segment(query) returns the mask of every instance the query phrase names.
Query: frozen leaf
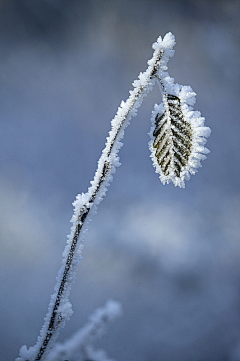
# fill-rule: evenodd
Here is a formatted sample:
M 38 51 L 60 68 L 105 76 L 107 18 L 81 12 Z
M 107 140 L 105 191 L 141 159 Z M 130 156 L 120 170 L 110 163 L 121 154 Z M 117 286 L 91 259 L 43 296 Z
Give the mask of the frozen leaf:
M 210 129 L 203 126 L 204 118 L 200 117 L 200 113 L 192 110 L 190 104 L 194 104 L 195 100 L 195 94 L 190 87 L 182 87 L 178 85 L 173 85 L 173 80 L 167 79 L 169 88 L 171 84 L 173 94 L 163 92 L 163 103 L 159 106 L 156 105 L 152 116 L 152 127 L 150 133 L 151 140 L 149 145 L 154 166 L 156 167 L 156 172 L 160 174 L 160 179 L 163 184 L 173 182 L 175 186 L 185 187 L 185 180 L 189 180 L 190 174 L 195 174 L 197 168 L 201 166 L 200 161 L 206 158 L 203 154 L 209 152 L 204 146 L 207 137 L 210 133 Z M 164 83 L 160 82 L 161 86 L 165 91 Z

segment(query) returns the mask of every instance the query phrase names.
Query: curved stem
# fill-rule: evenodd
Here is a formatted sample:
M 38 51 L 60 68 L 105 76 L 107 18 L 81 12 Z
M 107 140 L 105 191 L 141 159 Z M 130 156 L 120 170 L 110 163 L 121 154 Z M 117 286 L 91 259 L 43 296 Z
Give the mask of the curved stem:
M 52 297 L 50 302 L 49 311 L 45 319 L 41 334 L 37 344 L 34 348 L 39 350 L 34 360 L 39 361 L 44 358 L 50 342 L 52 343 L 57 336 L 57 332 L 65 321 L 59 307 L 67 301 L 70 290 L 70 286 L 73 281 L 72 273 L 76 271 L 76 266 L 73 261 L 80 257 L 76 252 L 80 235 L 90 211 L 93 205 L 101 201 L 101 194 L 106 192 L 108 183 L 111 175 L 117 165 L 118 161 L 117 153 L 121 146 L 120 141 L 123 136 L 125 127 L 127 126 L 131 118 L 136 115 L 136 110 L 142 104 L 143 99 L 152 88 L 160 66 L 160 62 L 164 53 L 164 46 L 155 48 L 153 57 L 148 63 L 149 65 L 145 73 L 139 75 L 139 79 L 133 83 L 134 89 L 130 91 L 130 95 L 126 102 L 121 104 L 116 115 L 112 121 L 112 128 L 107 139 L 106 145 L 99 160 L 97 170 L 92 185 L 88 190 L 86 201 L 82 202 L 78 209 L 76 206 L 71 236 L 71 240 L 68 241 L 67 249 L 68 253 L 59 274 L 58 284 L 55 287 L 55 293 Z

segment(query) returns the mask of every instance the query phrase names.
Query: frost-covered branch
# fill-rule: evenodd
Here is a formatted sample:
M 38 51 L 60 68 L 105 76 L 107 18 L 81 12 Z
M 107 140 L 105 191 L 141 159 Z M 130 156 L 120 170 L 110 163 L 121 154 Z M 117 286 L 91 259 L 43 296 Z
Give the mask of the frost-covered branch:
M 68 360 L 75 361 L 94 360 L 98 361 L 102 360 L 106 361 L 109 360 L 106 355 L 104 351 L 94 350 L 91 345 L 93 341 L 97 338 L 101 337 L 105 331 L 106 327 L 108 323 L 121 315 L 122 311 L 121 306 L 117 301 L 109 300 L 104 307 L 98 308 L 90 318 L 88 323 L 71 337 L 70 339 L 65 342 L 61 344 L 56 344 L 53 348 L 48 357 L 48 361 L 63 361 Z
M 166 72 L 168 59 L 174 55 L 175 37 L 169 32 L 162 40 L 160 36 L 153 45 L 154 52 L 152 58 L 148 62 L 148 69 L 139 75 L 138 79 L 133 82 L 133 88 L 126 102 L 122 101 L 116 115 L 111 123 L 111 129 L 107 138 L 105 146 L 100 157 L 95 175 L 87 193 L 79 194 L 73 204 L 74 208 L 71 231 L 63 255 L 62 266 L 59 271 L 57 281 L 41 331 L 35 346 L 28 349 L 24 345 L 20 350 L 20 357 L 15 361 L 39 361 L 45 359 L 57 337 L 60 330 L 73 313 L 69 299 L 71 287 L 75 279 L 76 272 L 81 256 L 84 238 L 90 217 L 96 210 L 106 192 L 116 167 L 120 165 L 118 155 L 125 129 L 129 123 L 131 118 L 137 114 L 137 110 L 142 103 L 143 99 L 149 92 L 157 80 L 162 93 L 163 102 L 160 106 L 156 106 L 152 116 L 151 140 L 149 144 L 154 165 L 163 183 L 172 181 L 176 185 L 183 187 L 185 180 L 189 178 L 189 174 L 194 174 L 200 165 L 200 160 L 204 157 L 202 153 L 206 153 L 205 142 L 205 137 L 209 135 L 209 128 L 203 127 L 203 119 L 199 113 L 192 110 L 195 95 L 189 87 L 174 85 L 173 81 Z
M 51 298 L 47 314 L 36 345 L 28 350 L 24 346 L 20 350 L 20 356 L 16 361 L 36 361 L 43 360 L 58 336 L 59 329 L 65 325 L 65 321 L 69 319 L 72 314 L 71 304 L 68 299 L 69 297 L 71 286 L 75 278 L 76 269 L 81 258 L 82 244 L 90 214 L 96 211 L 96 207 L 101 201 L 111 180 L 116 167 L 120 165 L 118 156 L 118 152 L 122 145 L 120 141 L 124 134 L 124 130 L 129 123 L 130 119 L 137 114 L 137 110 L 141 104 L 144 98 L 152 88 L 154 84 L 160 68 L 166 69 L 167 60 L 175 53 L 172 49 L 175 43 L 175 38 L 171 33 L 167 33 L 163 40 L 160 36 L 155 44 L 153 44 L 154 53 L 152 59 L 148 61 L 148 68 L 144 73 L 140 73 L 139 79 L 133 82 L 134 89 L 130 91 L 130 95 L 126 102 L 122 102 L 114 118 L 111 123 L 112 128 L 107 139 L 106 145 L 98 162 L 97 170 L 95 176 L 87 193 L 78 195 L 74 203 L 74 214 L 71 221 L 73 225 L 63 255 L 63 263 L 57 278 L 57 283 L 54 289 L 54 293 Z

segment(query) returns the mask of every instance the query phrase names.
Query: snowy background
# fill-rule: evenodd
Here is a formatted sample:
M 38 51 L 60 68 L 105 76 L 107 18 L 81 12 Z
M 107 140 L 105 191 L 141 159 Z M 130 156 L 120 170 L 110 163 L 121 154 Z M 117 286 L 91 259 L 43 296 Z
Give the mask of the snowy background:
M 168 185 L 163 186 L 153 168 L 148 147 L 151 112 L 155 102 L 159 103 L 160 95 L 157 86 L 145 100 L 137 115 L 126 130 L 124 146 L 120 152 L 122 166 L 118 168 L 108 192 L 91 224 L 80 266 L 70 299 L 73 305 L 74 314 L 61 333 L 59 340 L 63 340 L 82 326 L 95 308 L 104 305 L 108 297 L 122 302 L 123 316 L 110 325 L 109 332 L 98 344 L 119 361 L 240 361 L 240 205 L 239 118 L 240 2 L 232 0 L 225 1 L 189 0 L 115 0 L 94 1 L 66 0 L 1 0 L 0 5 L 0 168 L 0 255 L 1 311 L 0 334 L 0 359 L 6 361 L 14 360 L 23 344 L 34 345 L 45 316 L 69 230 L 73 202 L 77 193 L 86 192 L 93 175 L 113 117 L 121 100 L 125 100 L 140 71 L 145 71 L 147 61 L 152 55 L 151 44 L 170 30 L 176 36 L 175 57 L 169 61 L 169 73 L 178 83 L 191 86 L 198 95 L 196 107 L 206 118 L 206 123 L 213 131 L 206 145 L 211 151 L 199 172 L 181 189 Z

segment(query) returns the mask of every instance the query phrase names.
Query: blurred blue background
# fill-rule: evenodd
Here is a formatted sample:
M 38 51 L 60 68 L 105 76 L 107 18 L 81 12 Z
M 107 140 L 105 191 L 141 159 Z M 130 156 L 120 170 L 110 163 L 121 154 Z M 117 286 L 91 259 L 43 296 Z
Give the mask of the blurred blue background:
M 212 132 L 207 144 L 211 152 L 198 173 L 181 189 L 168 185 L 163 186 L 153 168 L 148 147 L 151 112 L 155 103 L 161 102 L 158 87 L 148 96 L 126 132 L 120 155 L 122 166 L 118 169 L 107 195 L 92 222 L 70 299 L 75 312 L 58 339 L 63 340 L 82 326 L 95 308 L 103 305 L 108 298 L 119 300 L 123 306 L 124 315 L 110 326 L 109 332 L 99 343 L 115 360 L 134 361 L 240 361 L 240 207 L 239 118 L 240 2 L 232 0 L 225 1 L 189 0 L 107 0 L 103 1 L 57 0 L 1 0 L 0 5 L 0 155 L 0 196 L 1 288 L 0 359 L 6 361 L 15 359 L 22 344 L 34 345 L 45 316 L 70 226 L 73 202 L 77 193 L 86 192 L 94 173 L 113 117 L 121 100 L 126 100 L 133 80 L 146 68 L 146 61 L 152 57 L 151 44 L 170 30 L 176 36 L 175 57 L 169 61 L 169 73 L 178 83 L 191 86 L 198 95 L 195 109 L 200 110 Z

